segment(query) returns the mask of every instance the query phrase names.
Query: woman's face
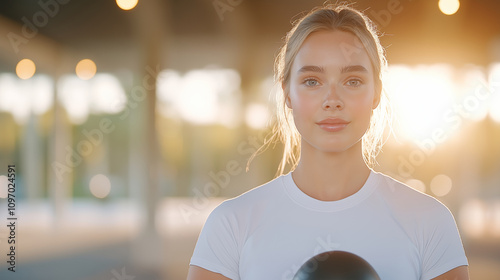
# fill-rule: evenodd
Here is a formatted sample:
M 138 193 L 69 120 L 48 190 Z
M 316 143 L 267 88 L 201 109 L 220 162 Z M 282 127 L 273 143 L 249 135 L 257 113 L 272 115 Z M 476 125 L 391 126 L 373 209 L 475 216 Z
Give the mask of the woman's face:
M 372 111 L 378 104 L 379 99 L 375 89 L 373 69 L 369 57 L 358 38 L 351 33 L 340 31 L 320 31 L 310 34 L 301 47 L 292 65 L 289 86 L 289 92 L 286 100 L 287 106 L 293 109 L 293 115 L 295 124 L 302 137 L 302 146 L 309 145 L 318 150 L 326 152 L 342 152 L 352 147 L 359 142 L 369 126 Z

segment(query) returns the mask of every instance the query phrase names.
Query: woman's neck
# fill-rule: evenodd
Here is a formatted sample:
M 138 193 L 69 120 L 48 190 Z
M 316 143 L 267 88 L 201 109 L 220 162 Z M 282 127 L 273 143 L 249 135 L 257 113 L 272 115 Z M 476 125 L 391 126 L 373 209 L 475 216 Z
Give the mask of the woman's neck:
M 301 146 L 301 157 L 297 168 L 293 171 L 292 176 L 293 180 L 302 191 L 308 195 L 319 200 L 326 201 L 333 201 L 345 198 L 357 192 L 365 183 L 370 173 L 370 171 L 363 159 L 361 145 L 361 141 L 345 151 L 337 153 L 329 153 L 320 151 L 306 144 Z

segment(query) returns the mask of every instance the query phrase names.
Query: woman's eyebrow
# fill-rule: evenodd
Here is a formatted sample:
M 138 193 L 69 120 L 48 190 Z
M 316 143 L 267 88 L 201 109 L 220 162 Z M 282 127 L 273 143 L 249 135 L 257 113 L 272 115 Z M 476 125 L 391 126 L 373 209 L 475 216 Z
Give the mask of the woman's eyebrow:
M 308 65 L 301 67 L 298 71 L 299 73 L 308 72 L 315 72 L 324 73 L 325 71 L 323 67 L 317 66 Z
M 352 72 L 368 72 L 368 71 L 364 66 L 358 65 L 350 65 L 342 67 L 340 71 L 342 74 Z M 311 65 L 307 65 L 302 67 L 297 71 L 300 73 L 309 72 L 313 72 L 324 73 L 325 71 L 324 67 Z
M 358 65 L 348 65 L 350 66 L 345 66 L 341 68 L 341 72 L 342 74 L 350 72 L 368 72 L 368 71 L 364 66 Z

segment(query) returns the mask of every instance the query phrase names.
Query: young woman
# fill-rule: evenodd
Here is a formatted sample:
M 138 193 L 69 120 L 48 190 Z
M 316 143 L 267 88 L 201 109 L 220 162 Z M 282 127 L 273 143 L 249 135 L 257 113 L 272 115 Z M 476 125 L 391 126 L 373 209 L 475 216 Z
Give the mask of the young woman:
M 434 198 L 418 192 L 382 174 L 368 168 L 380 147 L 384 121 L 379 118 L 384 110 L 384 97 L 381 77 L 386 63 L 383 50 L 371 22 L 362 13 L 347 6 L 327 6 L 312 11 L 296 23 L 287 36 L 285 44 L 276 61 L 276 78 L 283 88 L 280 116 L 275 136 L 284 142 L 285 152 L 280 171 L 290 162 L 293 171 L 233 199 L 224 202 L 211 213 L 200 235 L 190 263 L 188 280 L 233 279 L 266 280 L 291 279 L 305 261 L 322 252 L 340 250 L 354 253 L 370 263 L 382 280 L 468 279 L 468 264 L 454 218 L 447 208 Z

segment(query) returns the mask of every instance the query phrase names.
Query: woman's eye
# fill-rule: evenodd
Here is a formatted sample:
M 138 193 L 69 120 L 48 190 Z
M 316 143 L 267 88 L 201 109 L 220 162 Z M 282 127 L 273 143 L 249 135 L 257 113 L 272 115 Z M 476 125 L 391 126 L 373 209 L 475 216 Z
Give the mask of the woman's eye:
M 305 79 L 305 84 L 308 86 L 317 86 L 319 84 L 317 80 L 313 79 L 307 79 L 306 81 Z
M 361 85 L 362 84 L 361 80 L 357 79 L 352 79 L 347 81 L 347 85 L 353 87 L 357 87 Z

